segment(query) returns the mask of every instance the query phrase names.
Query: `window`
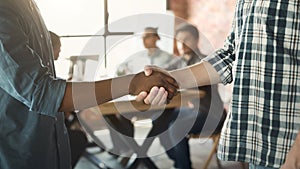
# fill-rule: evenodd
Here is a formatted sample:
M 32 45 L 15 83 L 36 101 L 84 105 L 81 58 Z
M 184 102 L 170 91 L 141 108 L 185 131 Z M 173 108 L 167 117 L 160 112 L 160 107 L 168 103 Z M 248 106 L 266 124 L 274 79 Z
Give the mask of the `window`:
M 166 13 L 166 1 L 164 0 L 114 0 L 53 0 L 35 0 L 38 6 L 48 29 L 56 33 L 61 36 L 62 46 L 59 60 L 55 62 L 56 69 L 58 77 L 67 78 L 69 69 L 69 62 L 68 58 L 72 56 L 99 55 L 100 57 L 99 61 L 91 60 L 87 60 L 85 68 L 85 80 L 96 80 L 105 76 L 113 76 L 114 68 L 133 53 L 139 50 L 143 50 L 142 40 L 139 36 L 144 27 L 149 26 L 154 26 L 159 27 L 159 31 L 164 32 L 172 32 L 174 27 L 173 21 L 169 18 L 167 22 L 159 16 Z M 109 24 L 108 28 L 109 32 L 131 32 L 134 34 L 128 35 L 109 36 L 104 37 L 105 14 L 105 2 L 107 2 L 107 7 L 109 14 Z M 159 46 L 163 49 L 172 52 L 172 43 L 169 36 L 162 36 Z M 149 13 L 156 13 L 151 18 Z

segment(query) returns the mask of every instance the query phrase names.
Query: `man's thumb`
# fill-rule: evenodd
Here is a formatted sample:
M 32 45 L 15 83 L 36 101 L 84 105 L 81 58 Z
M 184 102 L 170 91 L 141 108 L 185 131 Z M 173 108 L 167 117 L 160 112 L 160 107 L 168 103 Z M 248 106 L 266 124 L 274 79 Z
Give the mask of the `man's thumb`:
M 145 65 L 144 72 L 146 76 L 150 76 L 152 73 L 152 69 L 150 67 L 146 66 Z

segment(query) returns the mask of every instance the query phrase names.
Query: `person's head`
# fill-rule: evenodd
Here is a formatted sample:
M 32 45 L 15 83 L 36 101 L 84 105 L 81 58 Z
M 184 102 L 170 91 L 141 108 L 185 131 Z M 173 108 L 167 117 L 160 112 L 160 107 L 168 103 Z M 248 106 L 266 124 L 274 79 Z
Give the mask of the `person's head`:
M 175 35 L 177 43 L 177 47 L 180 55 L 189 54 L 194 52 L 192 51 L 196 51 L 198 47 L 199 36 L 199 32 L 197 28 L 193 25 L 187 23 L 183 23 L 176 28 Z
M 54 56 L 54 60 L 57 60 L 59 56 L 59 54 L 61 50 L 61 44 L 60 37 L 56 34 L 50 31 L 49 31 L 51 39 L 53 51 Z
M 150 27 L 146 27 L 144 30 L 144 32 L 142 36 L 143 40 L 144 47 L 148 49 L 153 48 L 157 48 L 156 43 L 160 38 L 157 32 L 157 29 L 159 28 Z

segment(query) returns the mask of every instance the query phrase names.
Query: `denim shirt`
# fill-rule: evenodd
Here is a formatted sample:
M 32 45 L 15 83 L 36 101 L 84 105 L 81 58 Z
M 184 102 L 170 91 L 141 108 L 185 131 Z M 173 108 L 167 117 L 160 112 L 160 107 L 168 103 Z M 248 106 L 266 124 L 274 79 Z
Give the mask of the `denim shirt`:
M 66 83 L 64 80 L 55 79 L 52 48 L 48 32 L 42 20 L 35 4 L 32 0 L 1 0 L 0 5 L 0 91 L 0 107 L 0 169 L 66 169 L 71 168 L 70 163 L 69 146 L 67 132 L 64 126 L 64 120 L 63 113 L 58 112 L 64 94 Z

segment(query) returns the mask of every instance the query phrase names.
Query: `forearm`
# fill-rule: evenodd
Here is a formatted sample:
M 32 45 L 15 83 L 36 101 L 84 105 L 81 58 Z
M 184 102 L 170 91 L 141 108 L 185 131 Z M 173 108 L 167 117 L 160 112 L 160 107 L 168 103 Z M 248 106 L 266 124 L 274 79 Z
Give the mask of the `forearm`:
M 168 98 L 171 99 L 177 91 L 178 86 L 175 80 L 170 76 L 158 71 L 154 71 L 150 76 L 146 76 L 143 72 L 133 75 L 129 75 L 101 81 L 95 82 L 67 83 L 65 93 L 59 110 L 64 112 L 71 111 L 75 109 L 79 110 L 98 105 L 119 97 L 123 96 L 127 94 L 136 95 L 143 91 L 149 92 L 152 87 L 156 86 L 165 88 L 168 92 Z
M 207 85 L 214 84 L 221 82 L 220 76 L 211 64 L 205 61 L 198 64 L 192 65 L 188 67 L 181 69 L 175 70 L 170 72 L 171 74 L 176 80 L 179 84 L 181 89 L 182 88 L 190 88 L 199 86 L 203 86 Z
M 129 85 L 133 75 L 130 75 L 117 78 L 100 81 L 94 82 L 76 82 L 78 83 L 67 82 L 67 88 L 66 86 L 65 94 L 60 107 L 59 111 L 68 112 L 66 111 L 81 110 L 90 107 L 96 106 L 111 100 L 125 95 L 129 93 Z

